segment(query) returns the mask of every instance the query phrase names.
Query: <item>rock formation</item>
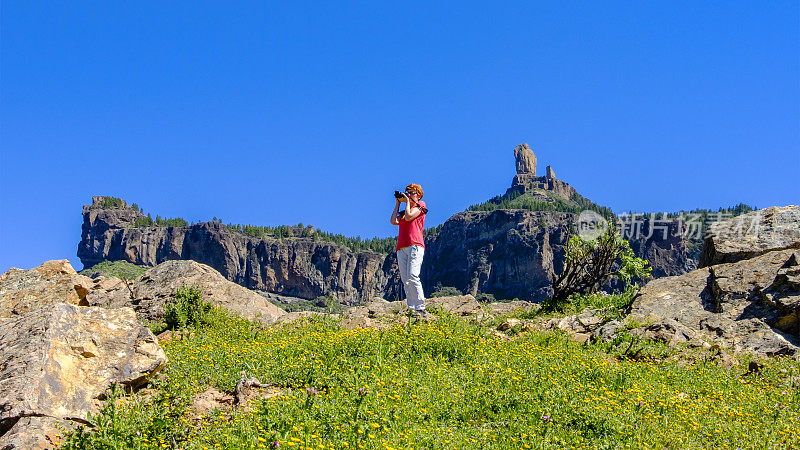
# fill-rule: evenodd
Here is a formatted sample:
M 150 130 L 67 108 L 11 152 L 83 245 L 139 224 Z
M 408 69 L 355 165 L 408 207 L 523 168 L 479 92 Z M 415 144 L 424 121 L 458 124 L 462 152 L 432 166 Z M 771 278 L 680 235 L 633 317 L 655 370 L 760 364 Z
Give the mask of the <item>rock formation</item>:
M 647 260 L 653 269 L 650 275 L 654 278 L 658 278 L 683 274 L 696 268 L 696 261 L 690 257 L 689 248 L 689 239 L 686 223 L 678 219 L 661 219 L 654 217 L 647 217 L 639 220 L 636 225 L 637 229 L 632 234 L 629 225 L 620 221 L 619 234 L 628 241 L 635 255 L 640 258 Z
M 630 316 L 651 324 L 643 331 L 656 330 L 663 340 L 682 342 L 697 340 L 709 342 L 738 351 L 748 351 L 768 355 L 794 355 L 800 353 L 800 264 L 800 239 L 800 220 L 778 227 L 765 225 L 763 234 L 745 240 L 735 233 L 726 234 L 722 233 L 706 240 L 704 250 L 705 262 L 730 261 L 710 265 L 679 276 L 662 278 L 651 281 L 640 291 L 631 307 Z M 797 206 L 784 208 L 769 208 L 756 213 L 753 217 L 774 217 L 797 210 Z M 738 217 L 717 224 L 714 228 L 721 230 L 733 230 L 739 222 Z
M 202 223 L 185 227 L 134 227 L 135 219 L 144 217 L 142 213 L 124 204 L 118 207 L 103 207 L 105 197 L 94 197 L 92 205 L 84 206 L 83 212 L 82 239 L 78 247 L 78 256 L 86 268 L 104 260 L 123 260 L 136 264 L 154 266 L 169 260 L 192 260 L 211 266 L 229 280 L 248 288 L 290 296 L 311 299 L 324 295 L 332 295 L 344 302 L 358 302 L 377 296 L 395 299 L 400 291 L 399 278 L 395 256 L 365 251 L 356 253 L 343 246 L 316 240 L 311 237 L 279 239 L 250 237 L 215 222 Z
M 61 302 L 77 305 L 88 306 L 86 298 L 94 283 L 90 278 L 77 274 L 67 260 L 56 260 L 46 262 L 40 266 L 30 270 L 12 268 L 0 276 L 0 320 L 12 318 L 48 303 Z
M 286 312 L 272 304 L 259 294 L 227 280 L 218 272 L 209 266 L 192 261 L 177 260 L 164 262 L 150 269 L 124 289 L 116 289 L 117 284 L 112 285 L 115 289 L 88 295 L 88 302 L 94 306 L 114 307 L 132 306 L 142 318 L 150 320 L 159 320 L 163 317 L 165 302 L 183 285 L 198 287 L 203 293 L 203 300 L 220 306 L 247 319 L 268 324 L 273 323 Z M 108 284 L 107 279 L 100 283 Z
M 0 321 L 0 449 L 26 449 L 52 446 L 59 427 L 69 428 L 74 423 L 85 423 L 88 413 L 97 413 L 106 390 L 114 382 L 133 387 L 143 384 L 147 377 L 159 371 L 166 362 L 166 357 L 153 334 L 138 321 L 133 310 L 129 308 L 110 309 L 93 307 L 84 307 L 58 302 L 42 302 L 39 306 L 27 310 L 12 318 Z
M 559 199 L 569 203 L 577 201 L 587 203 L 591 203 L 581 196 L 574 188 L 564 181 L 557 179 L 551 166 L 547 166 L 546 175 L 541 177 L 536 177 L 536 156 L 527 144 L 523 143 L 517 146 L 514 150 L 517 172 L 510 187 L 503 196 L 508 197 L 514 195 L 530 194 L 542 201 L 553 202 Z
M 341 325 L 349 329 L 362 328 L 384 329 L 400 324 L 408 324 L 408 317 L 403 314 L 406 306 L 404 301 L 389 301 L 379 298 L 375 298 L 365 304 L 348 308 L 341 315 Z M 466 317 L 478 321 L 484 319 L 488 314 L 472 295 L 437 297 L 426 299 L 428 309 L 435 309 L 459 316 Z M 436 320 L 436 316 L 430 312 L 426 320 Z M 503 306 L 495 309 L 489 306 L 488 311 L 503 310 Z M 516 304 L 519 309 L 525 308 Z
M 426 251 L 421 274 L 425 292 L 432 292 L 436 286 L 451 286 L 472 295 L 484 292 L 492 293 L 498 298 L 517 298 L 533 301 L 542 300 L 552 294 L 551 280 L 553 273 L 562 270 L 565 244 L 577 214 L 551 211 L 497 210 L 491 212 L 467 211 L 455 215 L 446 222 L 437 236 L 426 243 Z M 649 222 L 645 221 L 644 232 L 630 237 L 629 242 L 636 255 L 647 259 L 654 268 L 653 277 L 678 275 L 694 268 L 688 257 L 686 236 L 679 233 L 680 222 L 669 222 L 666 233 L 648 233 Z
M 550 278 L 554 270 L 559 270 L 563 262 L 563 246 L 569 235 L 569 229 L 573 214 L 547 211 L 536 212 L 524 210 L 496 210 L 490 212 L 466 211 L 451 217 L 444 225 L 435 240 L 427 244 L 421 277 L 423 281 L 425 292 L 431 292 L 436 285 L 453 286 L 465 293 L 475 295 L 480 292 L 490 292 L 499 298 L 517 298 L 529 300 L 538 300 L 547 297 L 551 290 Z
M 519 175 L 529 175 L 535 177 L 536 175 L 536 170 L 537 160 L 535 154 L 528 145 L 528 144 L 524 143 L 515 147 L 514 152 L 516 163 L 516 173 Z
M 772 207 L 755 211 L 724 221 L 713 223 L 710 227 L 703 245 L 699 266 L 704 267 L 716 264 L 734 262 L 760 255 L 768 251 L 783 249 L 800 249 L 800 206 L 788 206 L 786 207 Z

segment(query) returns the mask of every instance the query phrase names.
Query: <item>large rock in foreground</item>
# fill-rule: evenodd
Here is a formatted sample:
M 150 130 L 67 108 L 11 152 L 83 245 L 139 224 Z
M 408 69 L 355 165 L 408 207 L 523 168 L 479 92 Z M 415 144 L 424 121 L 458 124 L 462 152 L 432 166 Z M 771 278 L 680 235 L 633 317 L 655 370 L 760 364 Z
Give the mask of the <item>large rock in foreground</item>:
M 89 412 L 96 413 L 107 389 L 115 382 L 134 387 L 143 384 L 149 376 L 159 371 L 166 364 L 166 357 L 155 336 L 138 321 L 133 310 L 129 308 L 109 309 L 94 307 L 82 307 L 64 303 L 52 303 L 26 312 L 12 319 L 0 322 L 0 449 L 18 449 L 39 448 L 46 444 L 45 435 L 54 431 L 56 419 L 66 424 L 85 421 Z
M 247 319 L 269 324 L 273 323 L 286 312 L 272 304 L 259 294 L 229 281 L 218 272 L 209 266 L 189 260 L 166 261 L 147 271 L 137 280 L 130 284 L 130 289 L 117 289 L 107 295 L 89 295 L 91 305 L 111 307 L 132 305 L 140 316 L 149 320 L 160 320 L 163 316 L 165 303 L 182 285 L 197 286 L 203 293 L 203 300 L 221 306 Z M 107 279 L 100 284 L 108 284 Z
M 94 283 L 90 278 L 77 274 L 67 260 L 55 260 L 46 262 L 40 266 L 29 270 L 12 268 L 0 276 L 0 320 L 12 318 L 43 305 L 55 302 L 62 302 L 77 305 L 88 306 L 87 296 L 92 288 Z
M 764 355 L 800 355 L 800 322 L 797 317 L 800 310 L 800 287 L 798 275 L 800 253 L 793 250 L 771 252 L 735 263 L 721 264 L 699 269 L 683 275 L 653 280 L 643 287 L 631 307 L 630 317 L 648 324 L 647 328 L 658 329 L 660 339 L 668 341 L 687 342 L 692 340 L 705 341 L 738 351 L 746 351 Z
M 704 242 L 699 265 L 703 267 L 723 263 L 730 263 L 754 257 L 771 251 L 787 249 L 800 249 L 800 206 L 787 206 L 785 207 L 771 207 L 750 212 L 735 218 L 712 224 L 708 231 L 708 236 Z

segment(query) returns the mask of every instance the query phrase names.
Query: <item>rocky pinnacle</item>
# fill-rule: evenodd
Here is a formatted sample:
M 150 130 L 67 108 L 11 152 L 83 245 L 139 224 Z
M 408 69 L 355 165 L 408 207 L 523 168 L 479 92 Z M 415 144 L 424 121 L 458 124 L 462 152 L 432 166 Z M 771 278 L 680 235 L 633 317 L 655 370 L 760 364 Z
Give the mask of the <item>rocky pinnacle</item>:
M 516 174 L 529 174 L 535 177 L 536 173 L 536 167 L 537 161 L 534 153 L 526 143 L 523 143 L 515 147 L 514 152 L 516 163 Z

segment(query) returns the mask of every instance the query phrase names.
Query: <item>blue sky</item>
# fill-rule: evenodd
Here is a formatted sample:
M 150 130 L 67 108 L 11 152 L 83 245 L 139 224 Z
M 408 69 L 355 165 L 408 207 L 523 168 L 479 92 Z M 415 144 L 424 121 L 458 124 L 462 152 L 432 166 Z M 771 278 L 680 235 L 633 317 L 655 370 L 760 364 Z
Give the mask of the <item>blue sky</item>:
M 797 1 L 753 2 L 401 2 L 24 2 L 2 2 L 0 38 L 0 269 L 33 267 L 48 259 L 68 258 L 80 270 L 75 254 L 80 237 L 81 207 L 98 194 L 119 196 L 155 214 L 198 221 L 219 217 L 226 222 L 273 225 L 301 222 L 346 235 L 389 236 L 397 232 L 387 221 L 393 205 L 392 192 L 413 181 L 423 185 L 430 211 L 426 226 L 437 225 L 466 207 L 504 192 L 514 176 L 513 146 L 527 141 L 537 154 L 542 174 L 547 165 L 589 199 L 617 210 L 666 211 L 747 203 L 762 206 L 797 204 L 800 197 L 800 15 Z

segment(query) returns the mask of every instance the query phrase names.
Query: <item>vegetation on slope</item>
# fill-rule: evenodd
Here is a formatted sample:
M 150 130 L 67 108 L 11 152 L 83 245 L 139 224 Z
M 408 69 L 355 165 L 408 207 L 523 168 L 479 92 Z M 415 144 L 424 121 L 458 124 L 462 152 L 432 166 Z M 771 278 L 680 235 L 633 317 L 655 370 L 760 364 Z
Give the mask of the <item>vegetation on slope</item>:
M 486 202 L 467 207 L 469 211 L 491 211 L 499 209 L 520 209 L 534 211 L 557 211 L 575 213 L 579 213 L 584 210 L 591 210 L 596 212 L 606 218 L 610 218 L 614 216 L 613 211 L 609 208 L 600 206 L 579 195 L 574 195 L 567 201 L 547 191 L 536 191 L 536 193 L 528 193 L 522 194 L 517 191 L 513 191 L 509 193 L 494 197 Z M 543 194 L 547 198 L 542 198 Z
M 139 278 L 149 267 L 147 266 L 134 264 L 121 260 L 119 261 L 103 261 L 95 265 L 90 268 L 81 270 L 79 273 L 83 275 L 90 276 L 98 272 L 101 276 L 115 277 L 127 280 L 134 280 Z
M 705 358 L 682 366 L 662 356 L 675 349 L 655 344 L 632 361 L 608 345 L 580 345 L 560 333 L 525 332 L 507 340 L 487 336 L 484 327 L 443 313 L 438 320 L 380 330 L 345 330 L 328 317 L 279 326 L 265 327 L 215 311 L 218 320 L 164 346 L 170 361 L 150 396 L 113 391 L 103 414 L 89 419 L 92 428 L 69 435 L 62 449 L 108 448 L 331 448 L 371 449 L 394 448 L 696 448 L 788 448 L 800 445 L 800 398 L 796 378 L 800 370 L 797 360 L 770 359 L 758 373 L 745 373 L 745 369 L 725 367 Z M 191 408 L 192 397 L 212 386 L 231 393 L 243 372 L 282 388 L 282 395 L 258 400 L 251 408 L 222 409 L 198 416 Z
M 190 225 L 185 219 L 179 217 L 175 218 L 163 218 L 157 215 L 154 220 L 149 213 L 145 216 L 141 216 L 134 221 L 134 227 L 186 227 Z
M 341 234 L 331 233 L 318 229 L 312 230 L 301 223 L 295 226 L 279 226 L 275 227 L 234 224 L 226 224 L 228 228 L 233 230 L 258 239 L 269 238 L 283 239 L 296 237 L 309 238 L 315 241 L 329 242 L 346 247 L 354 252 L 369 251 L 380 253 L 391 253 L 395 251 L 396 243 L 396 237 L 363 239 L 359 237 L 349 237 Z M 442 229 L 441 225 L 423 230 L 423 236 L 426 241 L 434 239 Z
M 305 227 L 301 222 L 297 225 L 261 226 L 229 223 L 225 226 L 231 230 L 258 239 L 270 238 L 275 239 L 308 238 L 315 241 L 328 242 L 343 246 L 354 252 L 369 251 L 380 253 L 390 253 L 395 250 L 396 242 L 396 237 L 362 239 L 361 237 L 349 237 L 341 234 L 328 232 L 310 227 Z M 180 217 L 166 218 L 156 215 L 155 220 L 149 213 L 145 214 L 135 202 L 131 208 L 143 214 L 133 222 L 133 227 L 139 228 L 150 227 L 187 227 L 194 224 Z M 99 207 L 106 208 L 115 208 L 125 206 L 125 202 L 119 198 L 105 196 Z M 424 230 L 424 236 L 426 240 L 434 238 L 441 229 L 441 225 Z M 223 222 L 214 216 L 213 221 L 219 223 Z
M 229 223 L 225 226 L 232 230 L 257 239 L 271 238 L 275 239 L 308 238 L 316 241 L 329 242 L 343 246 L 354 252 L 369 251 L 380 253 L 392 253 L 396 245 L 396 237 L 363 239 L 306 227 L 301 223 L 297 225 L 261 226 Z M 566 201 L 546 191 L 541 191 L 548 199 L 528 193 L 520 195 L 517 191 L 495 197 L 486 202 L 468 207 L 469 211 L 491 211 L 499 209 L 521 209 L 535 211 L 559 211 L 575 213 L 585 210 L 593 210 L 608 219 L 615 216 L 610 208 L 600 206 L 576 194 Z M 720 208 L 716 211 L 705 209 L 700 209 L 655 215 L 659 217 L 675 218 L 682 214 L 698 223 L 701 229 L 691 236 L 695 238 L 690 241 L 690 253 L 699 255 L 702 239 L 711 223 L 715 221 L 740 215 L 756 209 L 743 203 L 729 208 Z M 180 217 L 164 218 L 158 215 L 153 219 L 150 214 L 145 214 L 135 202 L 130 207 L 144 214 L 135 220 L 133 227 L 186 227 L 194 224 Z M 101 207 L 110 208 L 125 206 L 124 200 L 113 197 L 105 197 Z M 431 240 L 440 233 L 443 224 L 424 230 L 425 240 Z M 222 223 L 215 216 L 212 221 Z M 651 214 L 639 214 L 648 218 Z

